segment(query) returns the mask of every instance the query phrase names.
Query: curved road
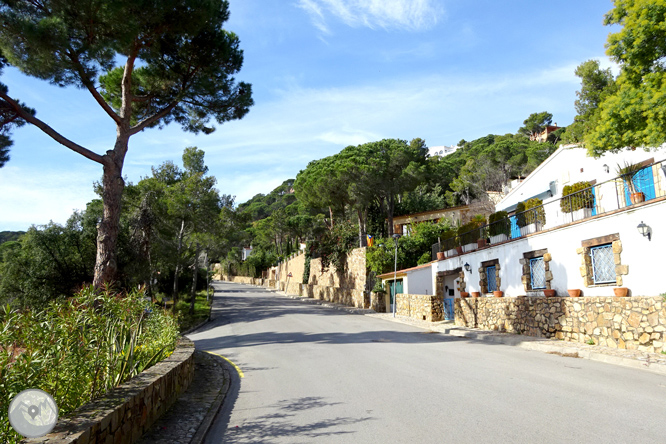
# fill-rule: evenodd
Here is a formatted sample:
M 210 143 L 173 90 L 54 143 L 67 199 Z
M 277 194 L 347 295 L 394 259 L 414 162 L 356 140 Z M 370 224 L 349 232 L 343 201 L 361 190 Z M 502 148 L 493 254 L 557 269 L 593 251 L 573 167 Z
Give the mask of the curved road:
M 463 339 L 424 331 L 407 325 L 319 306 L 280 296 L 261 288 L 217 281 L 212 321 L 190 337 L 198 348 L 220 354 L 237 364 L 244 376 L 234 373 L 230 392 L 207 437 L 207 443 L 621 443 L 665 443 L 666 376 L 585 360 L 551 355 L 509 346 Z

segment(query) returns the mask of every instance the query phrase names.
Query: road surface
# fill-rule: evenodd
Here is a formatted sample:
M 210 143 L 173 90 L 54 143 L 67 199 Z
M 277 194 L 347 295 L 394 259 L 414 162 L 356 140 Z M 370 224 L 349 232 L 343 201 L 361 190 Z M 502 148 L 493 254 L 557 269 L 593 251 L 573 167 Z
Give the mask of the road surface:
M 257 287 L 221 282 L 216 284 L 213 320 L 197 333 L 190 336 L 198 348 L 223 355 L 237 365 L 244 377 L 234 371 L 230 392 L 207 437 L 207 443 L 590 443 L 666 443 L 666 376 L 586 360 L 552 355 L 505 345 L 470 340 L 432 333 L 407 325 L 297 301 Z

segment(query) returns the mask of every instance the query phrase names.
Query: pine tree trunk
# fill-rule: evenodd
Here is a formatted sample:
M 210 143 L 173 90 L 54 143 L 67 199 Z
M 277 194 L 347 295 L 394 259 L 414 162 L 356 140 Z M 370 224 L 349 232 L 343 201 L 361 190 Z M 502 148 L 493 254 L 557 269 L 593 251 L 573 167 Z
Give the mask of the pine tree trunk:
M 368 216 L 364 217 L 364 211 L 360 209 L 357 210 L 359 229 L 359 247 L 363 247 L 367 246 L 366 217 Z M 367 210 L 365 212 L 367 215 Z
M 129 136 L 122 136 L 119 129 L 119 135 L 116 141 L 114 150 L 107 151 L 104 160 L 102 186 L 103 213 L 101 222 L 97 225 L 97 250 L 93 284 L 97 290 L 107 284 L 113 283 L 116 277 L 117 269 L 117 242 L 119 231 L 121 208 L 121 200 L 125 182 L 122 178 L 122 170 L 124 158 L 126 153 Z
M 173 290 L 172 295 L 174 303 L 174 308 L 178 298 L 178 294 L 179 288 L 178 283 L 178 279 L 180 272 L 180 260 L 182 249 L 183 237 L 184 233 L 185 221 L 181 219 L 181 226 L 178 237 L 178 242 L 176 260 L 176 264 L 174 276 Z
M 198 274 L 198 264 L 199 248 L 199 244 L 196 244 L 194 259 L 192 267 L 193 271 L 193 279 L 191 291 L 191 302 L 189 310 L 190 314 L 194 314 L 195 305 L 196 297 L 196 290 Z
M 394 201 L 394 197 L 395 196 L 391 195 L 387 198 L 387 211 L 388 233 L 388 237 L 392 237 L 394 233 L 393 216 L 395 205 Z

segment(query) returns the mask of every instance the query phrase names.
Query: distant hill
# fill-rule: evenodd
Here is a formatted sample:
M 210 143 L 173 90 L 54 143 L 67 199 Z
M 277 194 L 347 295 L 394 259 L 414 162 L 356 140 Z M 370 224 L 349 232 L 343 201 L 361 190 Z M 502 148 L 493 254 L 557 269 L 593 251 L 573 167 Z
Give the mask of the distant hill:
M 24 233 L 25 235 L 25 231 L 3 231 L 1 232 L 0 233 L 0 244 L 4 243 L 5 242 L 18 240 Z

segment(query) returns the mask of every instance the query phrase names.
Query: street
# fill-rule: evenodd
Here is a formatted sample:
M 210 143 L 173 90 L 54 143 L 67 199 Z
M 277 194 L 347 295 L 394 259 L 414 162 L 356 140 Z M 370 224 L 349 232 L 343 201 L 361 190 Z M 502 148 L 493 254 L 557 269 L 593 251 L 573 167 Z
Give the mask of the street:
M 281 296 L 262 288 L 217 281 L 211 322 L 190 336 L 198 349 L 220 354 L 236 364 L 244 376 L 234 371 L 230 392 L 207 437 L 207 443 L 554 443 L 663 443 L 666 412 L 666 377 L 657 374 L 585 360 L 529 351 L 516 347 L 458 338 L 430 332 L 407 325 L 302 302 Z

